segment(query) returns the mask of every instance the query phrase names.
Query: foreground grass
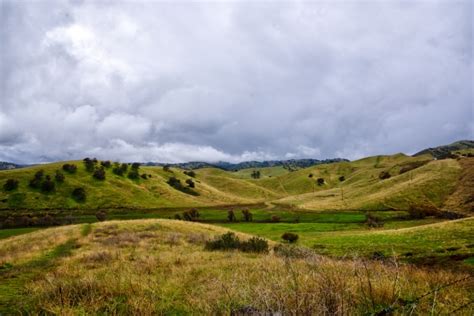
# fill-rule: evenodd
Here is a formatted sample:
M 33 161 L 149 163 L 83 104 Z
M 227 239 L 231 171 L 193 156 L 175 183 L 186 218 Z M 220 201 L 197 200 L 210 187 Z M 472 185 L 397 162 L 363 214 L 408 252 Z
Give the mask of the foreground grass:
M 162 314 L 197 314 L 262 313 L 347 315 L 377 313 L 385 310 L 400 314 L 426 314 L 430 312 L 437 314 L 459 313 L 469 315 L 474 311 L 469 303 L 473 298 L 473 284 L 468 273 L 429 270 L 391 262 L 367 261 L 358 259 L 338 261 L 319 256 L 307 250 L 290 250 L 285 253 L 252 254 L 237 252 L 204 252 L 204 241 L 228 230 L 215 226 L 168 220 L 138 220 L 134 221 L 119 221 L 49 229 L 0 241 L 0 265 L 10 265 L 10 271 L 15 270 L 15 279 L 21 279 L 21 284 L 11 285 L 9 274 L 1 272 L 0 296 L 10 292 L 9 311 L 36 314 L 41 313 L 64 314 L 137 314 L 141 315 Z M 26 251 L 26 245 L 38 244 L 34 251 Z M 248 235 L 240 234 L 244 240 Z M 36 262 L 47 262 L 40 265 Z

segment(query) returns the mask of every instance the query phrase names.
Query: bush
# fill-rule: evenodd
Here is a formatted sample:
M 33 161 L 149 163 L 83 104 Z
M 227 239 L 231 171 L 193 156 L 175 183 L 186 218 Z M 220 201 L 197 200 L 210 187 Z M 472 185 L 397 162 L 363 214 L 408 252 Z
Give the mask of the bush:
M 188 187 L 193 188 L 195 188 L 195 184 L 192 179 L 188 179 L 185 181 L 188 186 Z
M 84 158 L 83 161 L 84 164 L 87 171 L 90 172 L 94 172 L 95 168 L 95 166 L 97 163 L 97 159 Z
M 175 214 L 174 217 L 175 220 L 182 220 L 182 218 L 180 214 Z
M 55 187 L 55 183 L 52 181 L 50 176 L 48 175 L 47 175 L 45 180 L 42 182 L 41 187 L 41 191 L 47 193 L 54 191 Z
M 184 171 L 184 174 L 191 177 L 195 177 L 196 175 L 196 173 L 192 170 L 188 171 Z
M 296 234 L 290 232 L 286 232 L 280 237 L 284 240 L 290 243 L 295 243 L 299 238 L 300 237 Z
M 174 177 L 170 177 L 167 182 L 170 186 L 184 193 L 192 195 L 197 196 L 200 194 L 195 191 L 191 189 L 193 188 L 183 186 L 180 180 Z
M 61 171 L 57 170 L 56 169 L 55 176 L 55 180 L 58 182 L 64 182 L 65 177 L 63 173 Z
M 345 176 L 341 176 L 338 178 L 340 182 L 346 181 L 345 180 Z
M 95 179 L 100 180 L 102 181 L 106 179 L 106 173 L 103 167 L 100 167 L 94 171 L 93 176 Z
M 314 177 L 313 176 L 313 174 L 311 173 L 307 176 L 310 178 Z
M 381 173 L 380 171 L 379 178 L 379 179 L 383 180 L 388 179 L 391 177 L 390 173 L 387 171 L 382 171 Z
M 208 250 L 231 250 L 238 249 L 240 246 L 240 241 L 238 237 L 232 232 L 228 232 L 228 233 L 215 237 L 215 239 L 210 241 L 207 241 L 205 245 L 205 249 Z
M 271 218 L 271 221 L 274 222 L 280 222 L 281 218 L 279 216 L 275 215 L 274 214 Z
M 374 228 L 383 227 L 384 223 L 382 219 L 370 213 L 367 213 L 365 222 L 368 227 Z
M 147 178 L 148 180 L 148 175 L 146 174 L 141 174 L 140 178 L 141 176 L 141 178 L 146 180 Z
M 236 217 L 234 212 L 231 208 L 229 211 L 228 209 L 228 213 L 227 218 L 229 222 L 234 222 L 236 221 Z
M 74 200 L 78 202 L 85 202 L 86 198 L 86 191 L 83 189 L 85 188 L 75 188 L 72 192 L 72 194 L 71 194 Z
M 113 167 L 112 170 L 113 173 L 119 176 L 123 176 L 124 174 L 124 172 L 120 164 L 116 162 Z
M 267 253 L 269 249 L 269 248 L 267 240 L 257 237 L 253 237 L 246 241 L 240 243 L 239 249 L 244 252 Z
M 101 161 L 101 163 L 100 163 L 102 167 L 106 168 L 110 168 L 112 164 L 111 163 L 110 161 Z
M 324 185 L 325 181 L 324 178 L 318 178 L 317 180 L 317 184 L 320 186 Z
M 127 171 L 128 169 L 128 164 L 126 163 L 122 163 L 120 166 L 120 167 L 122 170 L 122 171 L 124 175 Z
M 44 171 L 42 170 L 40 170 L 36 172 L 33 179 L 31 181 L 30 179 L 29 185 L 30 187 L 38 189 L 41 188 L 43 176 L 44 176 Z
M 171 170 L 170 171 L 170 166 L 166 165 L 164 166 L 163 167 L 163 171 L 170 172 Z
M 251 177 L 254 179 L 259 179 L 261 176 L 261 174 L 259 170 L 255 170 L 251 173 Z
M 198 211 L 196 211 L 198 210 L 193 208 L 193 209 L 183 212 L 183 216 L 184 220 L 191 221 L 197 221 L 200 215 Z
M 62 167 L 62 169 L 66 172 L 70 173 L 71 174 L 76 173 L 77 169 L 77 166 L 74 164 L 64 164 Z
M 138 179 L 140 177 L 139 173 L 137 169 L 132 168 L 131 171 L 128 172 L 128 178 L 134 180 Z
M 250 213 L 249 209 L 243 209 L 242 212 L 244 221 L 249 222 L 251 222 L 253 220 L 253 216 L 251 212 Z
M 19 181 L 15 179 L 7 179 L 3 187 L 5 191 L 11 191 L 17 189 L 19 184 Z
M 96 218 L 100 221 L 105 221 L 107 218 L 107 213 L 104 211 L 100 211 L 96 213 Z
M 136 162 L 134 162 L 133 164 L 132 162 L 131 168 L 134 170 L 138 170 L 141 164 Z

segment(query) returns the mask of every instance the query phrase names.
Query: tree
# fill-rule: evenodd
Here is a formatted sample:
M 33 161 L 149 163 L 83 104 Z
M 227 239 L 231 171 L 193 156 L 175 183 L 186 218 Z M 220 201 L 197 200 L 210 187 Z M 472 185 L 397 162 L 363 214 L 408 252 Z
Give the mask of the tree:
M 134 180 L 138 179 L 140 176 L 138 172 L 138 169 L 136 169 L 132 168 L 129 172 L 128 174 L 128 178 Z
M 261 175 L 260 171 L 258 170 L 253 170 L 251 176 L 253 179 L 259 179 Z
M 74 164 L 64 164 L 62 167 L 62 169 L 66 172 L 70 173 L 71 174 L 75 173 L 77 170 L 77 166 Z
M 145 174 L 141 174 L 140 178 L 141 176 L 141 178 L 146 180 L 147 178 L 148 180 L 148 175 L 144 173 Z
M 313 174 L 311 173 L 307 176 L 310 178 L 314 177 L 313 176 Z
M 41 187 L 41 191 L 46 193 L 54 191 L 55 187 L 55 183 L 52 181 L 50 176 L 48 174 L 43 182 L 42 181 Z
M 94 172 L 97 161 L 94 157 L 94 159 L 86 158 L 85 158 L 84 157 L 83 162 L 87 171 L 90 172 Z
M 93 176 L 95 179 L 103 181 L 106 177 L 106 175 L 105 171 L 103 167 L 99 167 L 101 168 L 98 168 L 94 171 Z
M 390 173 L 387 171 L 382 171 L 381 173 L 380 171 L 379 178 L 379 179 L 383 180 L 388 179 L 391 177 Z
M 233 210 L 231 209 L 227 211 L 229 212 L 228 213 L 227 218 L 229 222 L 234 222 L 236 221 L 236 217 Z
M 338 178 L 340 182 L 346 181 L 345 180 L 345 176 L 341 176 Z
M 40 170 L 36 172 L 33 179 L 31 181 L 30 179 L 29 185 L 30 187 L 38 189 L 40 188 L 42 184 L 42 180 L 44 175 L 44 171 L 42 170 Z
M 64 182 L 65 177 L 63 173 L 59 170 L 56 170 L 55 175 L 55 180 L 58 182 Z
M 195 187 L 195 184 L 192 179 L 188 179 L 185 181 L 188 186 L 188 187 L 193 188 Z
M 317 180 L 317 184 L 320 186 L 324 185 L 325 181 L 324 178 L 318 178 Z
M 110 168 L 111 166 L 111 162 L 107 160 L 108 161 L 101 161 L 101 163 L 100 163 L 102 167 L 106 168 Z
M 192 170 L 188 171 L 186 171 L 182 172 L 186 175 L 187 175 L 191 177 L 195 177 L 196 175 L 196 173 Z
M 290 232 L 286 232 L 280 237 L 284 240 L 290 243 L 295 243 L 299 238 L 300 237 L 296 234 Z
M 191 221 L 197 221 L 200 215 L 197 209 L 193 208 L 193 209 L 183 212 L 183 216 L 184 220 Z
M 80 188 L 75 188 L 72 192 L 72 194 L 71 194 L 74 200 L 78 202 L 85 202 L 86 198 L 86 191 L 83 189 L 85 188 L 78 187 Z
M 251 212 L 250 213 L 249 209 L 243 209 L 242 212 L 244 221 L 249 222 L 251 222 L 253 220 L 253 216 Z
M 11 191 L 17 189 L 19 184 L 19 181 L 15 179 L 7 179 L 3 187 L 5 191 Z
M 100 211 L 96 213 L 96 218 L 100 221 L 105 221 L 107 218 L 107 213 L 104 211 Z
M 121 167 L 120 163 L 116 162 L 113 165 L 112 172 L 117 175 L 122 176 L 123 176 L 124 172 L 122 168 Z
M 164 167 L 163 165 L 163 171 L 169 172 L 170 170 L 171 172 L 170 167 L 169 165 L 165 165 Z
M 133 164 L 132 162 L 131 168 L 134 170 L 138 170 L 141 164 L 136 162 L 134 162 Z

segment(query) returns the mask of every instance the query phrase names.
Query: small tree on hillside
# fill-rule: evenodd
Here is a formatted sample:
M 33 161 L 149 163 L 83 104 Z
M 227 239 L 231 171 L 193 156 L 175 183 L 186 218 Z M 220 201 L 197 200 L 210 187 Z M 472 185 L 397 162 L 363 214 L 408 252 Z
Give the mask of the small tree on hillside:
M 318 186 L 320 186 L 324 185 L 325 181 L 324 178 L 318 178 L 317 181 Z
M 75 188 L 72 192 L 72 194 L 71 194 L 73 198 L 76 202 L 84 202 L 86 199 L 86 191 L 82 188 Z
M 234 222 L 236 221 L 236 217 L 234 212 L 231 208 L 230 210 L 229 208 L 227 218 L 229 222 Z
M 94 157 L 94 159 L 91 159 L 87 157 L 83 159 L 83 162 L 87 171 L 90 172 L 94 172 L 95 168 L 95 163 L 96 165 L 97 161 Z
M 382 171 L 381 173 L 380 171 L 379 178 L 379 179 L 383 180 L 388 179 L 391 177 L 390 173 L 387 171 Z
M 345 176 L 341 176 L 338 178 L 340 182 L 346 181 L 345 180 Z
M 71 174 L 75 173 L 77 170 L 77 166 L 74 164 L 64 164 L 62 167 L 62 169 L 66 172 L 70 173 Z
M 192 179 L 188 179 L 185 181 L 188 186 L 188 187 L 193 188 L 195 187 L 195 184 Z
M 281 238 L 286 241 L 290 243 L 295 243 L 299 238 L 300 237 L 296 234 L 288 232 L 285 232 L 282 236 Z
M 110 168 L 112 164 L 111 163 L 111 162 L 107 160 L 108 161 L 101 161 L 101 163 L 100 163 L 102 167 L 106 168 Z
M 56 169 L 55 176 L 55 180 L 58 182 L 64 182 L 65 177 L 63 173 L 61 171 L 57 170 Z
M 17 189 L 19 184 L 19 181 L 15 179 L 7 179 L 3 187 L 5 191 L 11 191 Z
M 52 181 L 50 176 L 48 174 L 43 182 L 42 181 L 41 187 L 41 191 L 46 193 L 54 191 L 55 187 L 55 183 Z
M 95 179 L 103 181 L 106 177 L 106 173 L 103 167 L 99 167 L 101 168 L 98 168 L 94 171 L 93 176 Z
M 253 220 L 253 216 L 249 209 L 243 209 L 242 212 L 243 217 L 244 221 L 249 222 L 251 222 Z
M 251 177 L 254 179 L 259 179 L 261 176 L 261 174 L 259 170 L 253 170 L 251 174 Z

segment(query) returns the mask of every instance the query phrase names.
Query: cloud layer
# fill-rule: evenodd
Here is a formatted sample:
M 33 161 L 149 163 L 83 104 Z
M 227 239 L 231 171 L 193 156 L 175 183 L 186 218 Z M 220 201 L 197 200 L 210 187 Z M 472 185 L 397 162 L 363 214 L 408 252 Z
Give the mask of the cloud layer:
M 308 157 L 319 158 L 340 157 L 355 158 L 373 154 L 416 151 L 422 148 L 474 137 L 473 98 L 473 1 L 391 1 L 377 2 L 307 1 L 249 2 L 245 1 L 197 2 L 123 1 L 24 1 L 2 0 L 1 5 L 0 28 L 1 52 L 0 141 L 0 160 L 28 163 L 93 156 L 124 161 L 152 161 L 179 162 L 192 160 L 231 161 Z

